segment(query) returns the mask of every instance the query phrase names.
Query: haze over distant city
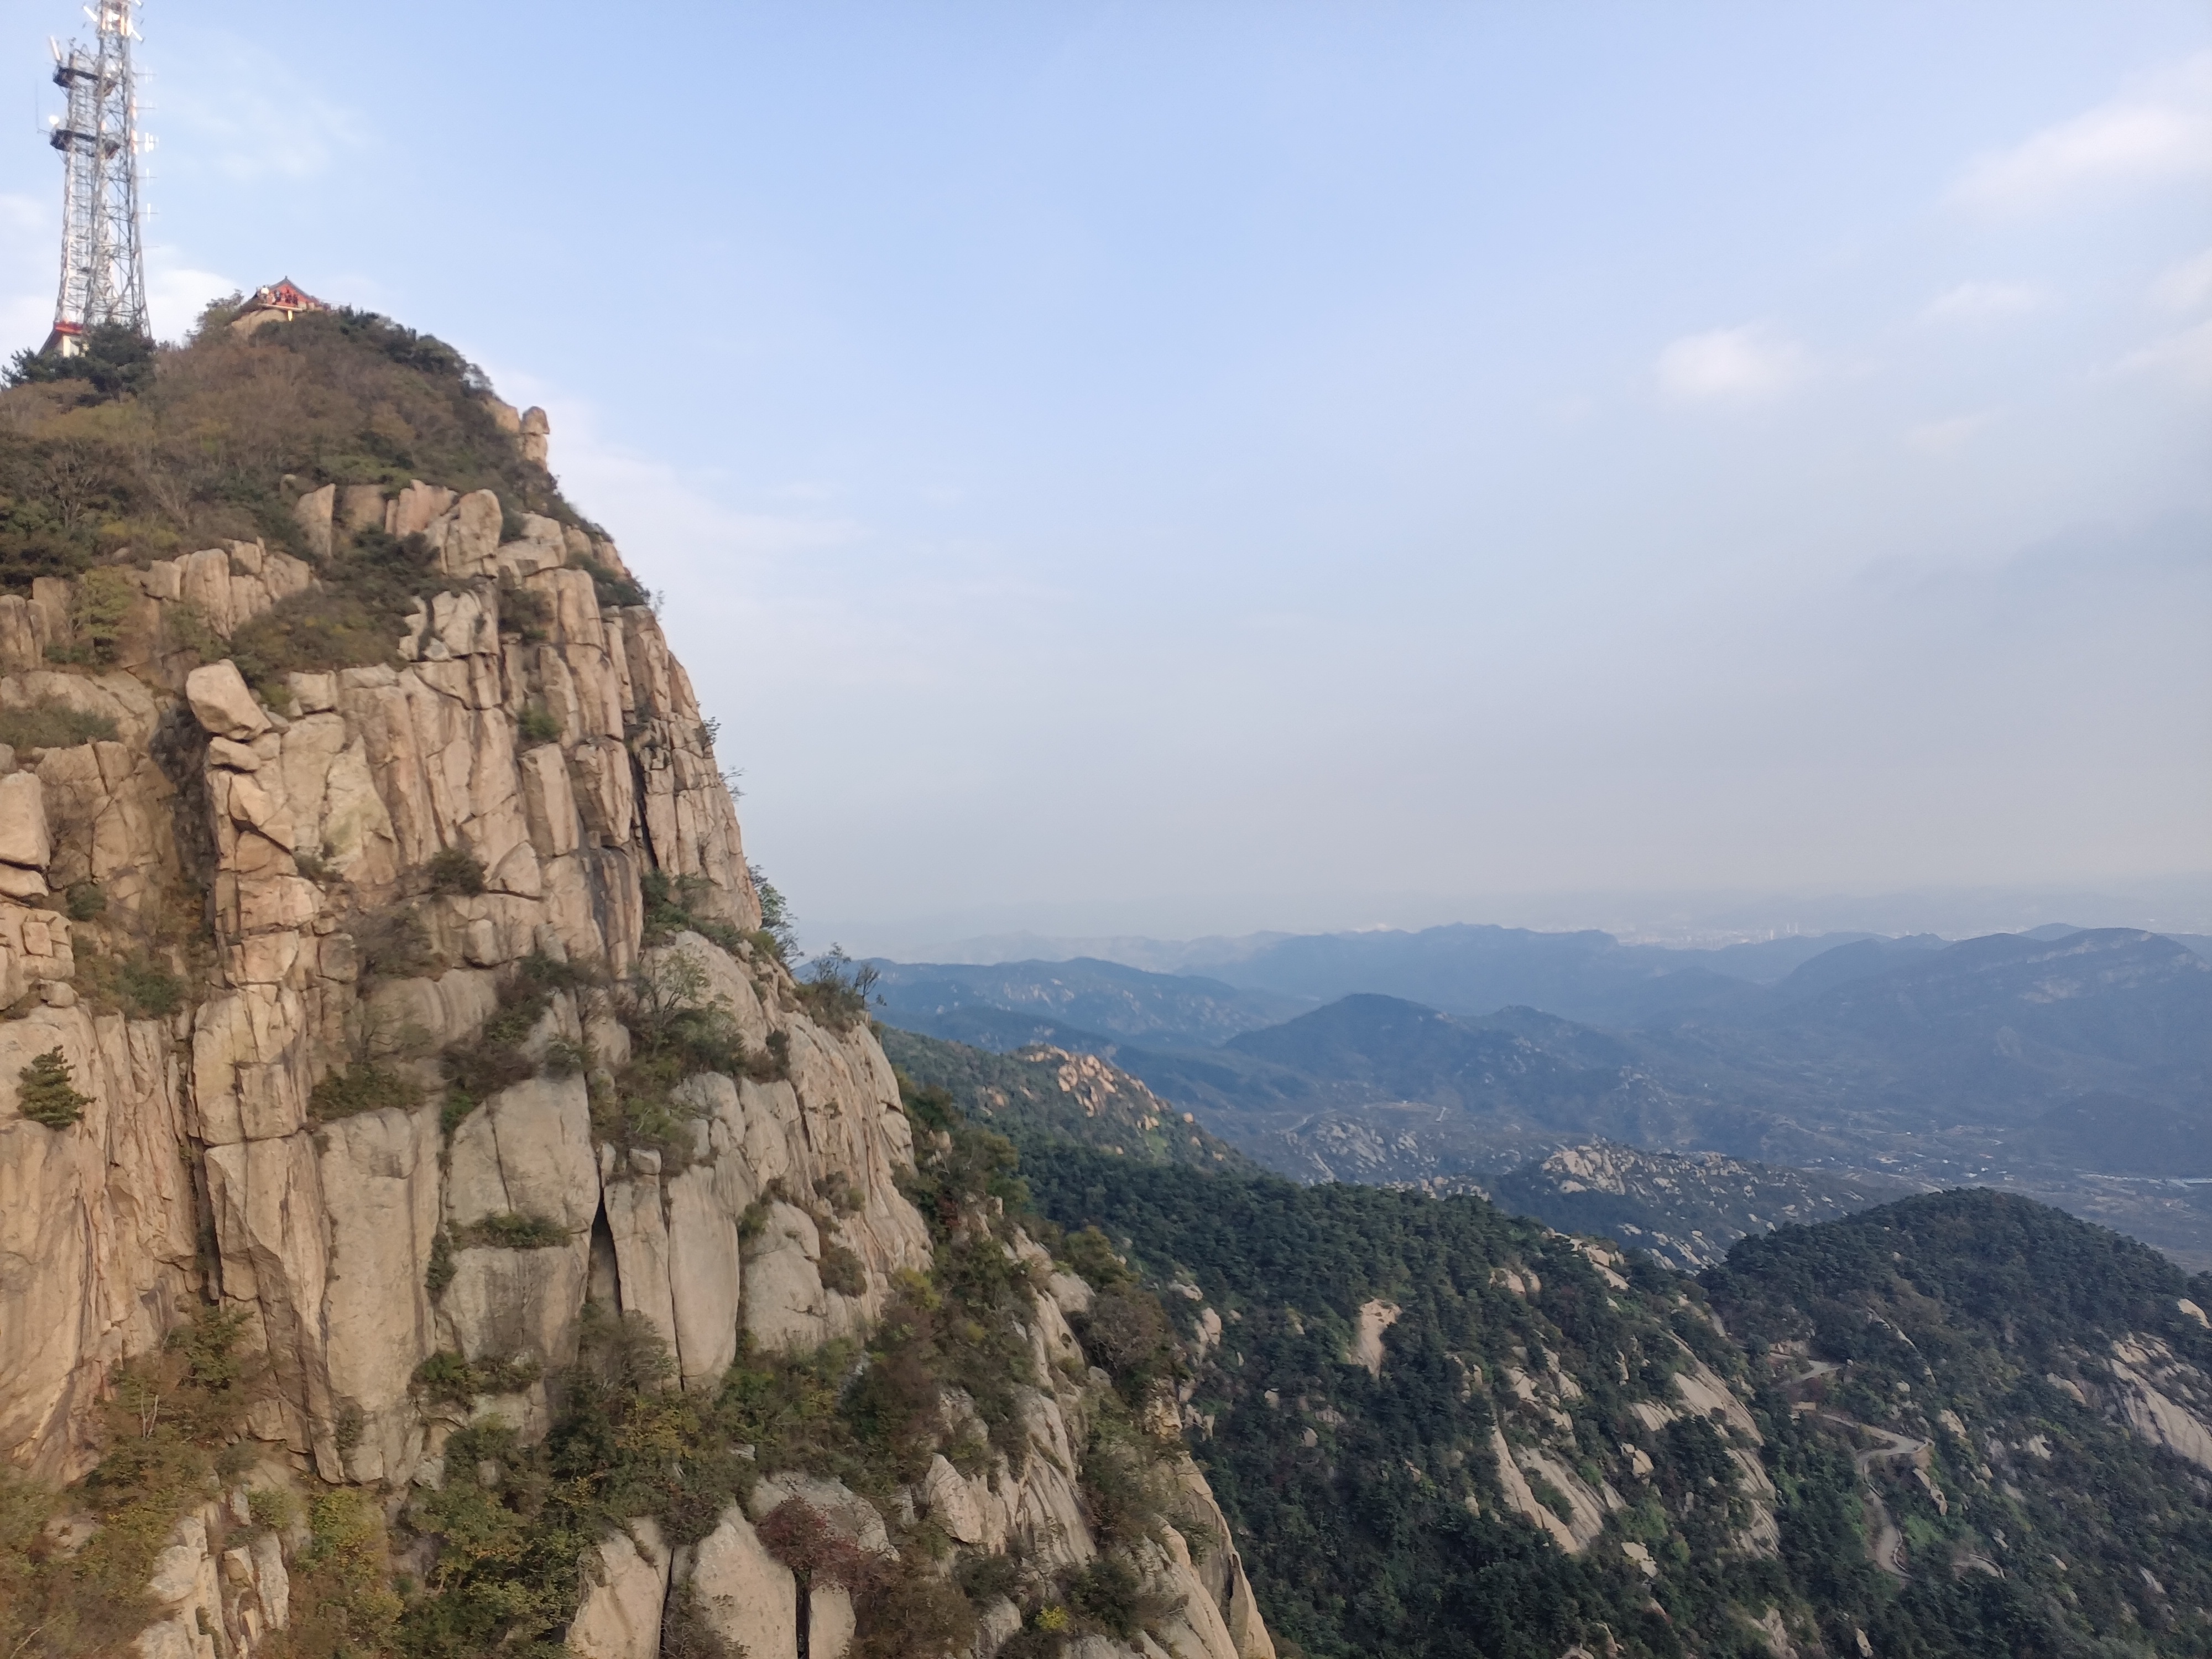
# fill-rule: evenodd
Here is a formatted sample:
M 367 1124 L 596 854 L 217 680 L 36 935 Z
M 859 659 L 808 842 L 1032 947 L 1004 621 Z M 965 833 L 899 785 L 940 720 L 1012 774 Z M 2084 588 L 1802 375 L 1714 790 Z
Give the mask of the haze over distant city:
M 553 466 L 653 587 L 740 783 L 749 848 L 792 901 L 808 942 L 884 950 L 986 936 L 1161 935 L 1482 921 L 1674 934 L 2123 922 L 2212 932 L 2212 13 L 2181 2 L 1931 6 L 731 5 L 669 18 L 579 7 L 310 9 L 271 31 L 256 8 L 149 5 L 155 325 L 173 338 L 210 296 L 280 277 L 443 336 L 554 419 Z M 37 345 L 50 321 L 59 168 L 33 131 L 59 96 L 19 53 L 0 171 L 0 346 Z M 61 0 L 0 0 L 10 40 L 79 26 Z

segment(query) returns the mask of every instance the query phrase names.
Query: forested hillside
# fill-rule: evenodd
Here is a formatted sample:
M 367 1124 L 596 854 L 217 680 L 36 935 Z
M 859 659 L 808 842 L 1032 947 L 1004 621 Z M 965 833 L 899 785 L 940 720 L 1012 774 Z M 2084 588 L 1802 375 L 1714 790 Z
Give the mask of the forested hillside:
M 2212 1640 L 2212 1274 L 2189 1280 L 2166 1260 L 2133 1242 L 2008 1194 L 1971 1190 L 1911 1199 L 1841 1221 L 1743 1241 L 1702 1280 L 1729 1328 L 1759 1360 L 1804 1429 L 1838 1433 L 1868 1468 L 1861 1525 L 1889 1568 L 1911 1580 L 1905 1604 L 1953 1626 L 1978 1607 L 2016 1629 L 2024 1650 L 2087 1651 L 2096 1638 L 2153 1638 L 2166 1650 L 2199 1652 Z M 1850 1504 L 1833 1499 L 1838 1522 L 1850 1521 Z
M 1041 1207 L 1068 1227 L 1097 1225 L 1178 1315 L 1189 1361 L 1184 1419 L 1277 1629 L 1315 1655 L 1617 1653 L 2200 1654 L 2212 1648 L 2212 1338 L 2197 1321 L 2209 1291 L 2150 1250 L 2040 1206 L 1984 1192 L 1936 1194 L 1742 1243 L 1698 1285 L 1644 1260 L 1614 1261 L 1480 1200 L 1192 1172 L 1066 1150 L 1025 1170 Z M 1517 1504 L 1512 1472 L 1559 1526 Z
M 1555 1656 L 1578 1644 L 1645 1653 L 1735 1650 L 1758 1640 L 1752 1620 L 1805 1618 L 1772 1554 L 1773 1522 L 1755 1421 L 1715 1373 L 1743 1364 L 1706 1318 L 1690 1281 L 1598 1256 L 1475 1198 L 1442 1199 L 1346 1186 L 1302 1188 L 1273 1177 L 1215 1176 L 1071 1151 L 1026 1170 L 1040 1206 L 1068 1226 L 1098 1225 L 1178 1314 L 1192 1365 L 1182 1391 L 1194 1450 L 1247 1548 L 1246 1560 L 1275 1632 L 1314 1655 Z

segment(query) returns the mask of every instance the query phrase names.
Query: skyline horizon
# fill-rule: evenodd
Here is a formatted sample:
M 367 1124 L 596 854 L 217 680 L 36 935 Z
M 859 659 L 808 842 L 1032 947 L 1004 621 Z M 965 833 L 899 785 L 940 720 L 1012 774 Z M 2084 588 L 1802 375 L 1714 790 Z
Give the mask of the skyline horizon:
M 1305 925 L 1261 923 L 1191 928 L 1056 926 L 1043 907 L 1005 907 L 1002 925 L 963 926 L 957 914 L 877 921 L 840 916 L 817 923 L 793 900 L 796 930 L 810 956 L 839 946 L 857 957 L 970 964 L 1021 960 L 1066 960 L 1085 955 L 1142 967 L 1267 939 L 1384 933 L 1412 933 L 1452 927 L 1498 927 L 1549 934 L 1598 932 L 1625 944 L 1698 951 L 1771 939 L 1855 933 L 1893 937 L 1927 933 L 1950 940 L 2054 926 L 2126 928 L 2196 938 L 2212 936 L 2212 872 L 2185 872 L 2101 891 L 2057 885 L 1932 888 L 1880 893 L 1613 892 L 1468 896 L 1405 896 L 1340 912 L 1370 917 L 1363 921 L 1329 921 L 1325 908 L 1310 913 Z M 1080 913 L 1064 906 L 1058 914 L 1072 921 Z

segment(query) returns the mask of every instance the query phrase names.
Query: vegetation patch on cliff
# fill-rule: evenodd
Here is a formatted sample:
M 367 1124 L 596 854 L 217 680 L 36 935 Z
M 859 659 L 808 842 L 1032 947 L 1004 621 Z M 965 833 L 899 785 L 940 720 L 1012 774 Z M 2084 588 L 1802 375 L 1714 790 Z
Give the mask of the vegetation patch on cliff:
M 205 1308 L 172 1332 L 159 1352 L 118 1368 L 106 1417 L 106 1450 L 92 1474 L 64 1497 L 0 1469 L 0 1652 L 15 1659 L 71 1659 L 120 1650 L 151 1616 L 145 1586 L 179 1517 L 209 1497 L 219 1482 L 235 1480 L 253 1455 L 238 1439 L 246 1406 L 249 1369 L 240 1348 L 244 1314 Z M 74 1517 L 91 1526 L 48 1525 Z
M 73 747 L 86 743 L 113 740 L 117 735 L 116 722 L 109 716 L 77 709 L 50 696 L 27 704 L 0 709 L 0 742 L 15 750 L 19 757 L 49 748 Z
M 233 539 L 254 539 L 304 556 L 308 550 L 289 505 L 298 491 L 325 483 L 398 488 L 420 477 L 461 492 L 493 489 L 507 507 L 580 524 L 543 465 L 526 460 L 488 403 L 485 377 L 447 344 L 372 313 L 341 308 L 240 337 L 227 328 L 235 308 L 220 302 L 206 313 L 186 344 L 153 349 L 150 362 L 118 362 L 82 378 L 17 373 L 0 398 L 0 586 L 21 592 L 35 575 L 74 575 L 108 560 L 143 561 Z
M 397 539 L 374 527 L 352 532 L 317 568 L 318 586 L 286 598 L 236 629 L 228 641 L 206 642 L 198 653 L 204 658 L 228 656 L 264 702 L 283 705 L 285 675 L 397 662 L 397 646 L 410 614 L 424 596 L 452 583 L 437 576 L 432 555 L 419 534 Z

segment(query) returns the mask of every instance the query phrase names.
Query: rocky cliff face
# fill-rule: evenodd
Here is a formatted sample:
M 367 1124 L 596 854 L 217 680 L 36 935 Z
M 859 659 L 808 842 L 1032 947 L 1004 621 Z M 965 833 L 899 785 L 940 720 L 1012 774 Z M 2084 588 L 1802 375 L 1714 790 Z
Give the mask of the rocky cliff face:
M 710 1394 L 739 1353 L 799 1354 L 864 1332 L 933 1256 L 930 1228 L 902 1192 L 915 1150 L 893 1072 L 864 1018 L 838 1017 L 789 974 L 766 935 L 709 729 L 649 607 L 605 601 L 636 595 L 614 546 L 572 526 L 422 482 L 300 490 L 302 558 L 250 540 L 38 583 L 0 601 L 0 706 L 103 735 L 0 753 L 0 1458 L 49 1486 L 80 1480 L 100 1460 L 117 1370 L 210 1307 L 240 1315 L 260 1485 L 368 1492 L 403 1534 L 409 1497 L 441 1487 L 448 1437 L 495 1413 L 532 1439 L 558 1407 L 547 1381 L 575 1358 L 587 1304 L 640 1320 L 665 1343 L 679 1389 Z M 1079 1568 L 1101 1549 L 1079 1484 L 1088 1420 L 1102 1388 L 1066 1322 L 1089 1291 L 1017 1231 L 1004 1244 L 1038 1283 L 1017 1432 L 964 1474 L 939 1455 L 890 1516 L 829 1476 L 786 1471 L 678 1547 L 645 1517 L 598 1545 L 569 1644 L 605 1657 L 657 1654 L 672 1595 L 752 1656 L 838 1654 L 854 1634 L 854 1596 L 830 1576 L 803 1580 L 762 1542 L 756 1523 L 793 1499 L 866 1548 L 895 1553 L 925 1518 L 951 1553 Z M 386 663 L 245 678 L 226 652 L 236 631 L 321 585 L 324 560 L 362 530 L 420 538 L 434 569 Z M 158 1569 L 145 1654 L 246 1652 L 288 1618 L 283 1547 L 248 1527 L 243 1485 L 180 1517 Z M 1138 1546 L 1146 1628 L 1094 1650 L 1244 1659 L 1273 1651 L 1204 1480 L 1182 1460 L 1185 1505 L 1223 1545 L 1196 1559 L 1172 1525 Z M 641 1030 L 694 1015 L 717 1020 L 721 1065 L 664 1064 L 648 1122 L 635 1092 Z M 987 1653 L 1021 1626 L 1019 1607 L 990 1600 L 975 1641 Z M 46 1104 L 34 1061 L 58 1056 L 76 1107 Z M 57 666 L 97 623 L 103 647 L 88 665 Z M 430 1362 L 466 1382 L 426 1392 Z

